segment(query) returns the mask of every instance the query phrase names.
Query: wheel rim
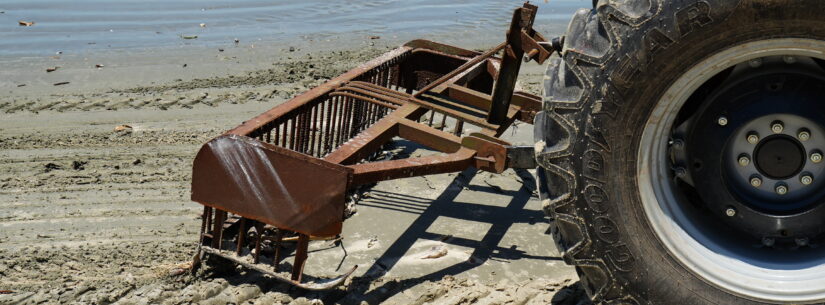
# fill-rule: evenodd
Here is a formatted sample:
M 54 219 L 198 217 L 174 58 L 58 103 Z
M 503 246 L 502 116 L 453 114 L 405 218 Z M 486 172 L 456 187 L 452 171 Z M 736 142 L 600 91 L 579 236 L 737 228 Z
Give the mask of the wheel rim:
M 714 75 L 739 63 L 770 56 L 801 56 L 824 59 L 825 42 L 805 39 L 772 39 L 746 43 L 727 49 L 708 58 L 693 67 L 670 86 L 653 110 L 645 125 L 639 145 L 636 168 L 640 198 L 647 218 L 656 235 L 673 257 L 689 270 L 709 283 L 734 294 L 751 299 L 784 302 L 811 302 L 825 299 L 825 249 L 811 249 L 794 253 L 783 252 L 779 259 L 775 250 L 758 248 L 751 249 L 720 236 L 714 236 L 698 221 L 694 212 L 686 208 L 684 195 L 674 186 L 672 169 L 668 159 L 669 139 L 678 112 L 694 92 Z

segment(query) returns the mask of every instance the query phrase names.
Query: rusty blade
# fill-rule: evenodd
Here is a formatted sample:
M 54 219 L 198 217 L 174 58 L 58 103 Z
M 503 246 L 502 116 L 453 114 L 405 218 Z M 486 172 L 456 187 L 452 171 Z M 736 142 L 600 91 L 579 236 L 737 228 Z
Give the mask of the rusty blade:
M 208 206 L 303 234 L 318 236 L 333 236 L 340 233 L 347 185 L 350 180 L 352 170 L 340 165 L 331 163 L 283 148 L 261 142 L 247 137 L 235 135 L 224 135 L 210 141 L 202 147 L 194 161 L 192 183 L 192 200 Z

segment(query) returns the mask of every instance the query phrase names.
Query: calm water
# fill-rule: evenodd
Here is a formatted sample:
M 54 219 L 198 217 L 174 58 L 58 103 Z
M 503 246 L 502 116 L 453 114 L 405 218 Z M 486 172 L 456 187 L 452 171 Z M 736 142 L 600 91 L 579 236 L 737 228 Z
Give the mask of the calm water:
M 0 8 L 0 56 L 10 57 L 53 55 L 57 52 L 78 53 L 105 50 L 134 50 L 169 47 L 228 45 L 236 38 L 244 42 L 287 43 L 292 40 L 317 40 L 342 41 L 376 35 L 389 39 L 405 40 L 420 37 L 451 41 L 469 41 L 482 42 L 502 40 L 513 9 L 524 1 L 498 0 L 449 1 L 428 0 L 312 1 L 207 0 L 1 0 Z M 540 1 L 536 29 L 549 34 L 557 34 L 565 28 L 572 13 L 579 7 L 589 7 L 590 1 L 566 0 L 551 0 L 548 4 Z M 33 27 L 18 27 L 18 20 L 37 22 Z M 195 34 L 198 39 L 182 39 Z

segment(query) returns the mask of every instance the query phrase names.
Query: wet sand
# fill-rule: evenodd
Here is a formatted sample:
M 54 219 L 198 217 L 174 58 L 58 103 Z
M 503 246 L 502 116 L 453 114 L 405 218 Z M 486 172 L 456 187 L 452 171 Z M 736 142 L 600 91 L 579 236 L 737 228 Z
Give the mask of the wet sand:
M 191 161 L 200 145 L 224 131 L 395 46 L 394 42 L 365 37 L 344 48 L 275 44 L 229 46 L 222 51 L 212 48 L 86 56 L 41 57 L 9 60 L 0 75 L 0 88 L 9 92 L 0 98 L 0 290 L 11 292 L 0 296 L 0 304 L 78 303 L 83 304 L 279 304 L 379 304 L 570 304 L 585 303 L 574 272 L 562 262 L 549 234 L 529 173 L 509 170 L 502 175 L 470 171 L 378 183 L 359 203 L 357 213 L 344 224 L 343 244 L 347 251 L 322 241 L 314 242 L 306 272 L 313 276 L 331 276 L 356 264 L 360 266 L 354 277 L 338 289 L 324 293 L 299 291 L 242 268 L 226 274 L 214 266 L 192 274 L 183 272 L 195 251 L 201 206 L 188 200 Z M 544 68 L 531 63 L 523 69 L 519 86 L 538 95 Z M 506 133 L 510 142 L 532 145 L 531 126 L 521 125 Z M 434 259 L 420 259 L 433 246 L 446 247 L 448 255 Z M 45 73 L 44 66 L 61 66 L 56 72 Z M 120 124 L 133 127 L 125 131 L 115 131 Z M 93 67 L 97 62 L 106 62 L 101 70 Z

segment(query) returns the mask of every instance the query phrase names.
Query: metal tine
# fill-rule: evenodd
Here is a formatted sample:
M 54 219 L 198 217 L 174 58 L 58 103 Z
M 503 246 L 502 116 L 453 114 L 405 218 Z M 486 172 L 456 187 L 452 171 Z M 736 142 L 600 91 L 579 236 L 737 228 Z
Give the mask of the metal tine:
M 328 154 L 330 149 L 331 129 L 333 125 L 333 121 L 334 117 L 332 111 L 333 104 L 337 97 L 332 97 L 325 102 L 327 110 L 327 115 L 324 121 L 325 125 L 323 155 Z
M 222 248 L 223 226 L 226 216 L 226 212 L 218 209 L 215 213 L 215 219 L 213 225 L 213 233 L 212 248 L 215 248 L 219 250 Z
M 245 228 L 246 230 L 246 218 L 242 217 L 239 224 L 239 228 L 237 240 L 236 250 L 236 254 L 239 256 L 241 255 L 246 235 Z
M 446 122 L 447 116 L 446 114 L 442 114 L 442 117 L 441 124 L 438 129 L 443 131 L 446 126 Z
M 457 119 L 457 121 L 453 131 L 453 134 L 457 136 L 461 136 L 463 129 L 464 121 L 462 121 Z
M 306 106 L 309 107 L 303 115 L 304 116 L 303 127 L 303 138 L 301 150 L 302 153 L 307 154 L 309 153 L 309 148 L 311 139 L 312 129 L 310 128 L 312 121 L 312 114 L 313 110 L 312 107 Z
M 297 282 L 301 281 L 304 265 L 306 261 L 307 255 L 309 236 L 300 233 L 296 249 L 292 273 L 292 280 Z
M 312 105 L 312 118 L 310 131 L 311 133 L 310 141 L 310 145 L 308 150 L 308 154 L 315 156 L 316 152 L 315 146 L 316 146 L 318 132 L 317 130 L 318 124 L 318 120 L 319 104 Z
M 295 150 L 296 132 L 297 129 L 296 118 L 291 118 L 289 121 L 290 130 L 289 135 L 289 149 Z
M 286 148 L 287 148 L 287 144 L 288 124 L 288 120 L 283 120 L 281 126 L 283 129 L 281 132 L 281 142 L 280 146 Z
M 273 144 L 277 146 L 279 145 L 279 136 L 280 122 L 276 121 L 273 129 L 274 133 Z
M 328 152 L 333 150 L 338 146 L 337 141 L 338 129 L 339 129 L 338 125 L 341 124 L 341 116 L 340 112 L 343 112 L 343 109 L 339 110 L 341 102 L 344 99 L 341 97 L 337 97 L 333 99 L 332 108 L 332 123 L 330 128 L 329 137 L 329 150 Z
M 300 152 L 304 152 L 302 148 L 304 140 L 304 134 L 306 131 L 304 127 L 305 113 L 304 109 L 300 109 L 296 117 L 296 131 L 295 142 L 296 140 L 295 146 L 293 150 Z
M 273 261 L 274 271 L 278 273 L 279 266 L 282 259 L 282 255 L 281 248 L 283 237 L 283 231 L 279 228 L 278 230 L 275 237 L 275 258 Z
M 259 222 L 256 221 L 255 225 L 256 233 L 256 242 L 255 246 L 254 263 L 259 263 L 260 259 L 261 245 L 263 237 L 263 230 L 264 226 L 263 223 Z

